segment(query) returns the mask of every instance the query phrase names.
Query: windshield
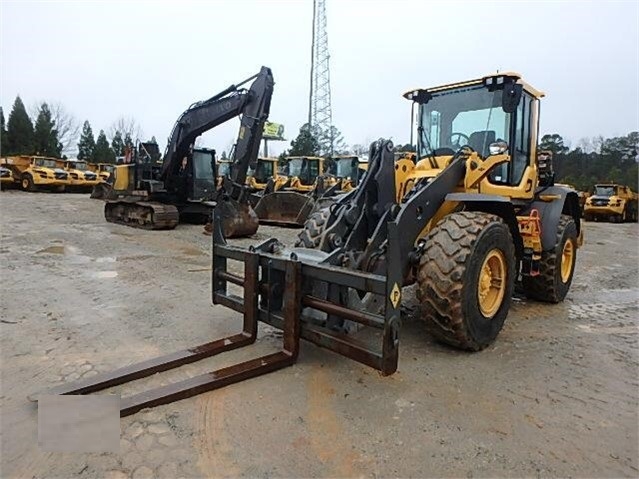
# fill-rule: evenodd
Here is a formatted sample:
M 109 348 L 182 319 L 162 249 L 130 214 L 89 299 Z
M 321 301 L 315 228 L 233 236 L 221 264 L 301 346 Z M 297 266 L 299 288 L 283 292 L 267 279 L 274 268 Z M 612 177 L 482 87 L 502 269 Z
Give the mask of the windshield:
M 339 178 L 354 178 L 357 176 L 358 160 L 355 156 L 354 158 L 334 158 L 334 165 L 332 169 L 332 173 Z
M 104 165 L 102 170 L 110 173 L 114 171 L 114 166 L 112 165 Z
M 288 175 L 293 177 L 297 177 L 301 176 L 304 159 L 298 158 L 297 159 L 293 159 L 289 160 L 288 165 Z
M 35 165 L 37 166 L 49 168 L 56 168 L 56 164 L 55 160 L 43 159 L 36 159 L 35 161 Z
M 483 85 L 459 88 L 433 94 L 432 99 L 425 104 L 420 105 L 419 146 L 419 154 L 420 158 L 427 156 L 451 155 L 467 144 L 484 157 L 489 156 L 489 145 L 499 139 L 509 143 L 509 136 L 510 114 L 502 110 L 502 90 L 490 92 Z
M 218 176 L 228 176 L 230 173 L 230 163 L 228 162 L 219 162 L 217 166 L 218 173 Z
M 213 180 L 212 157 L 211 153 L 207 152 L 198 151 L 194 151 L 192 159 L 193 163 L 193 167 L 194 175 L 195 179 L 205 179 Z
M 68 166 L 73 169 L 81 170 L 82 171 L 86 171 L 87 169 L 87 164 L 84 162 L 68 162 Z
M 273 176 L 274 168 L 274 162 L 265 160 L 258 159 L 258 162 L 256 166 L 256 169 L 253 175 L 256 180 L 260 183 L 266 183 L 269 178 Z
M 610 197 L 615 195 L 616 193 L 616 187 L 614 186 L 598 185 L 595 186 L 594 194 L 595 196 L 599 196 Z

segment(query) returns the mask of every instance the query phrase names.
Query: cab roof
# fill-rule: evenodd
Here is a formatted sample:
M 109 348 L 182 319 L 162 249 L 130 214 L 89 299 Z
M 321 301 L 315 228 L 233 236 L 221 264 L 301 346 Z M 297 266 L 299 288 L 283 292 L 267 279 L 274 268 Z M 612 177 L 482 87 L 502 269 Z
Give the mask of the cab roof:
M 480 85 L 484 83 L 485 79 L 489 78 L 502 76 L 507 77 L 514 77 L 517 79 L 517 83 L 522 85 L 524 90 L 525 91 L 538 99 L 544 97 L 545 93 L 533 87 L 522 79 L 522 75 L 516 72 L 507 71 L 505 72 L 500 72 L 483 76 L 483 77 L 470 80 L 446 84 L 428 88 L 422 89 L 432 93 L 454 89 L 467 86 Z M 408 90 L 403 94 L 404 98 L 408 98 L 408 95 L 416 90 L 419 90 L 419 87 L 414 89 Z

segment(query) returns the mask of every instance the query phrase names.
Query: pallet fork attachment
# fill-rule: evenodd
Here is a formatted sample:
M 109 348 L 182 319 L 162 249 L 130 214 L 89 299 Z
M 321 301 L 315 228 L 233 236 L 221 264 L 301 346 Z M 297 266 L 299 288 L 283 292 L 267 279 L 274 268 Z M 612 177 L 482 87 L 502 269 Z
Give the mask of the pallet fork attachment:
M 345 250 L 341 247 L 331 253 L 301 248 L 286 249 L 274 238 L 246 250 L 227 244 L 223 233 L 221 208 L 215 208 L 213 216 L 212 255 L 212 301 L 243 314 L 243 328 L 241 333 L 136 364 L 52 389 L 49 393 L 62 395 L 87 394 L 129 382 L 251 344 L 256 341 L 259 320 L 283 331 L 283 345 L 280 351 L 131 396 L 122 400 L 120 414 L 123 418 L 142 409 L 170 403 L 292 365 L 297 359 L 301 338 L 378 370 L 384 375 L 390 375 L 397 370 L 398 357 L 401 293 L 403 282 L 403 264 L 406 260 L 398 220 L 389 216 L 383 219 L 386 242 L 381 246 L 385 259 L 373 273 L 343 265 Z M 383 148 L 375 146 L 376 168 L 393 168 L 392 145 L 389 141 Z M 243 263 L 243 277 L 227 268 L 230 260 Z M 371 334 L 348 334 L 345 326 L 354 324 Z M 232 294 L 228 284 L 243 288 L 243 295 Z M 374 167 L 368 182 L 377 181 L 388 174 L 373 179 Z M 395 196 L 391 185 L 389 195 Z

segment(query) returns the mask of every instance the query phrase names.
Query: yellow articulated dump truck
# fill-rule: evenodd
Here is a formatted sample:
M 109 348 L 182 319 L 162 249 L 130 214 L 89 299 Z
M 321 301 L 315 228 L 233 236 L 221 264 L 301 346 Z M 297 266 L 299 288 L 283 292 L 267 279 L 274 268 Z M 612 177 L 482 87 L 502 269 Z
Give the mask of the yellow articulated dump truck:
M 59 167 L 65 170 L 69 174 L 68 190 L 79 192 L 91 192 L 94 186 L 100 183 L 101 181 L 97 173 L 93 171 L 91 171 L 87 162 L 83 160 L 69 159 L 71 160 L 57 160 Z
M 105 182 L 108 181 L 111 175 L 115 168 L 115 165 L 110 163 L 89 163 L 87 164 L 89 171 L 96 173 L 101 181 Z
M 53 158 L 37 156 L 22 155 L 3 158 L 0 159 L 0 166 L 10 170 L 14 183 L 19 185 L 23 191 L 34 191 L 46 189 L 51 191 L 64 192 L 67 185 L 69 176 L 67 172 L 58 166 L 57 159 Z
M 14 180 L 12 172 L 9 168 L 0 165 L 0 189 L 2 190 L 10 188 L 13 186 Z
M 635 222 L 638 220 L 638 198 L 637 193 L 633 192 L 629 187 L 618 184 L 610 183 L 608 184 L 598 184 L 594 186 L 593 195 L 587 198 L 584 208 L 584 220 L 589 221 L 608 220 L 614 222 L 624 222 L 628 221 Z

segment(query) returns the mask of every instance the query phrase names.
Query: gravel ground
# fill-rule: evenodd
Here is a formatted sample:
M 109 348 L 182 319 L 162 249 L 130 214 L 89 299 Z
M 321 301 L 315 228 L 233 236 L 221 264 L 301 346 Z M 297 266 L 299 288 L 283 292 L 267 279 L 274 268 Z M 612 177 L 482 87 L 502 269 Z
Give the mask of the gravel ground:
M 26 397 L 47 388 L 239 331 L 239 315 L 210 303 L 210 238 L 203 235 L 201 226 L 183 225 L 170 232 L 143 231 L 106 223 L 102 216 L 102 203 L 85 195 L 1 192 L 1 267 L 2 450 L 1 477 L 39 478 L 48 477 L 112 478 L 236 476 L 253 477 L 429 477 L 530 476 L 639 477 L 638 406 L 639 230 L 636 224 L 587 223 L 585 246 L 580 250 L 574 283 L 565 303 L 545 306 L 516 297 L 504 329 L 494 345 L 481 353 L 468 354 L 437 344 L 409 313 L 402 330 L 399 371 L 385 378 L 369 368 L 309 344 L 303 343 L 299 361 L 291 368 L 121 419 L 120 453 L 60 454 L 39 451 L 37 443 L 37 409 Z M 265 327 L 255 345 L 118 388 L 124 396 L 277 349 L 279 337 Z M 263 227 L 253 241 L 274 236 L 291 243 L 297 231 Z

